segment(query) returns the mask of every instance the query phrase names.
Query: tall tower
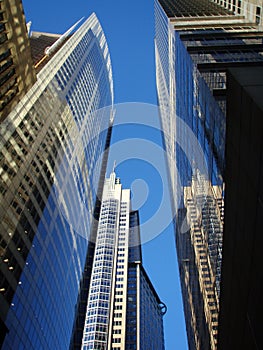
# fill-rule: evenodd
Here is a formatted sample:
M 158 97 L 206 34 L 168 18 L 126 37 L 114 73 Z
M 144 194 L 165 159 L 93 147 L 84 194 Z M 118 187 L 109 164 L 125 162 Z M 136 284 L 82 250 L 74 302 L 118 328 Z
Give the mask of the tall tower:
M 0 4 L 0 88 L 0 122 L 3 120 L 36 81 L 36 75 L 32 60 L 30 47 L 26 24 L 21 0 L 3 0 Z
M 155 0 L 156 34 L 156 75 L 161 124 L 164 134 L 164 140 L 172 195 L 171 199 L 174 215 L 177 251 L 180 273 L 188 339 L 190 349 L 216 349 L 218 342 L 218 324 L 222 254 L 223 225 L 224 217 L 226 122 L 227 114 L 226 98 L 228 85 L 227 78 L 227 70 L 234 67 L 244 69 L 255 66 L 263 68 L 262 29 L 262 1 L 251 1 L 167 0 Z
M 142 265 L 138 211 L 131 211 L 130 190 L 122 188 L 120 181 L 116 176 L 115 172 L 111 172 L 110 178 L 105 180 L 94 258 L 91 277 L 91 284 L 88 299 L 85 324 L 82 343 L 82 350 L 99 349 L 153 349 L 164 350 L 163 325 L 162 317 L 165 307 L 161 302 Z
M 18 348 L 68 349 L 75 328 L 82 324 L 76 321 L 75 314 L 82 300 L 80 296 L 83 285 L 87 286 L 89 278 L 89 267 L 92 263 L 96 226 L 96 218 L 99 208 L 100 188 L 105 175 L 105 166 L 113 118 L 112 108 L 113 100 L 113 91 L 111 63 L 105 36 L 94 13 L 64 42 L 57 49 L 37 75 L 37 81 L 1 123 L 0 162 L 1 185 L 0 190 L 0 260 L 0 295 L 1 341 L 3 349 Z

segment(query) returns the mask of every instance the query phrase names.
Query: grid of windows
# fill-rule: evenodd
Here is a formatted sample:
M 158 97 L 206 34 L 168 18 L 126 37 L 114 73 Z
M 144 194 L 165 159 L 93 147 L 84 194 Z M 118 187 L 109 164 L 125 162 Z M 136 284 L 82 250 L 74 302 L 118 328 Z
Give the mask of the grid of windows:
M 159 299 L 156 294 L 143 268 L 138 265 L 136 269 L 139 269 L 140 289 L 139 291 L 140 295 L 140 348 L 143 349 L 164 349 L 164 337 L 162 321 L 162 311 Z
M 215 348 L 217 328 L 216 317 L 217 300 L 219 292 L 222 246 L 223 198 L 210 196 L 210 189 L 215 188 L 223 197 L 224 189 L 223 178 L 224 174 L 225 158 L 226 78 L 227 67 L 244 67 L 251 65 L 263 66 L 262 43 L 262 33 L 257 31 L 262 13 L 259 2 L 231 0 L 211 2 L 207 0 L 195 1 L 155 0 L 156 50 L 156 76 L 161 122 L 164 134 L 164 139 L 170 176 L 170 181 L 174 199 L 172 203 L 177 224 L 176 239 L 181 281 L 184 298 L 184 308 L 190 349 L 198 348 Z M 191 183 L 200 159 L 195 157 L 194 147 L 189 140 L 189 130 L 198 142 L 207 166 L 207 179 L 201 179 L 201 183 L 206 186 L 206 193 L 204 197 L 193 194 L 192 206 L 196 208 L 196 214 L 190 204 L 185 208 L 182 188 L 187 188 Z M 181 225 L 186 219 L 187 211 L 191 218 L 193 234 L 196 241 L 192 243 L 188 233 L 180 232 Z M 197 209 L 199 200 L 204 204 L 201 212 Z M 199 219 L 194 222 L 195 213 Z M 178 187 L 178 176 L 181 181 Z M 200 265 L 196 265 L 197 258 Z
M 0 120 L 3 121 L 10 112 L 36 81 L 36 75 L 33 65 L 27 32 L 24 14 L 21 0 L 14 0 L 13 2 L 5 1 L 1 1 L 0 6 Z
M 110 110 L 99 118 L 89 119 L 86 112 L 111 104 L 112 92 L 110 64 L 106 42 L 96 16 L 92 15 L 71 37 L 52 58 L 39 73 L 37 82 L 16 107 L 1 124 L 0 162 L 1 192 L 2 196 L 0 205 L 1 221 L 0 255 L 4 262 L 1 266 L 0 283 L 0 300 L 6 313 L 1 315 L 8 330 L 3 348 L 47 348 L 68 349 L 72 331 L 80 282 L 83 273 L 91 227 L 92 213 L 94 209 L 99 176 L 94 176 L 94 164 L 88 156 L 104 151 L 110 117 Z M 91 44 L 93 55 L 97 55 L 96 68 L 99 72 L 97 81 L 92 82 L 97 98 L 93 99 L 83 94 L 80 99 L 69 106 L 68 92 L 73 84 L 82 80 L 78 73 L 86 69 L 81 65 L 76 67 L 75 51 L 82 43 L 83 38 L 90 29 L 93 33 L 94 39 L 84 42 L 84 58 L 88 57 Z M 75 69 L 75 75 L 69 80 L 63 91 L 59 88 L 56 73 L 61 72 L 62 77 L 65 73 L 63 65 Z M 82 116 L 83 122 L 79 130 L 73 111 L 80 108 L 77 104 L 85 106 Z M 74 151 L 79 135 L 83 140 L 78 152 Z M 82 87 L 83 92 L 90 83 L 88 79 Z M 85 59 L 81 64 L 91 66 L 93 62 L 88 63 Z M 101 168 L 101 162 L 97 162 L 98 172 Z
M 112 285 L 112 273 L 114 262 L 115 243 L 117 227 L 118 209 L 119 204 L 117 200 L 109 199 L 102 202 L 101 212 L 99 222 L 97 237 L 97 241 L 95 250 L 94 265 L 91 278 L 91 288 L 88 300 L 86 318 L 82 344 L 82 349 L 87 350 L 96 348 L 105 349 L 107 348 L 107 341 L 110 312 L 110 305 Z M 104 325 L 104 328 L 98 329 L 98 325 Z M 98 268 L 98 263 L 100 264 Z
M 198 16 L 209 16 L 228 15 L 229 12 L 208 1 L 204 0 L 195 1 L 189 0 L 176 0 L 176 4 L 174 0 L 159 0 L 160 3 L 169 17 L 184 17 L 193 16 L 191 17 Z
M 184 294 L 192 308 L 197 311 L 191 315 L 191 322 L 200 323 L 202 319 L 199 314 L 197 319 L 196 314 L 200 303 L 197 291 L 202 295 L 204 311 L 203 315 L 204 321 L 208 330 L 208 335 L 211 348 L 216 349 L 217 345 L 218 317 L 221 273 L 222 251 L 223 225 L 223 215 L 222 211 L 223 205 L 223 201 L 220 187 L 210 188 L 207 194 L 207 187 L 210 183 L 206 182 L 198 175 L 192 178 L 192 187 L 186 187 L 184 191 L 185 204 L 188 214 L 188 222 L 190 229 L 185 235 L 189 235 L 189 244 L 187 256 L 188 262 L 185 268 L 191 263 L 195 264 L 198 278 L 194 279 L 192 275 L 189 276 L 189 286 L 182 287 L 186 291 Z M 187 250 L 186 246 L 180 249 Z M 193 252 L 190 255 L 189 251 Z
M 85 325 L 82 342 L 82 349 L 85 350 L 97 348 L 106 349 L 109 344 L 115 348 L 114 344 L 121 344 L 121 349 L 123 345 L 123 334 L 121 326 L 125 320 L 125 302 L 124 298 L 125 276 L 125 267 L 127 264 L 127 248 L 119 246 L 123 243 L 127 246 L 129 227 L 129 204 L 123 201 L 123 196 L 126 198 L 119 181 L 116 177 L 115 173 L 112 173 L 109 179 L 105 181 L 97 236 L 94 259 L 91 278 L 91 288 L 89 293 Z M 105 328 L 103 338 L 100 331 L 100 340 L 98 337 L 96 325 L 103 321 Z M 107 296 L 108 304 L 94 304 L 94 300 L 100 301 L 106 292 Z M 125 224 L 121 227 L 126 231 L 120 230 L 120 224 Z M 105 264 L 107 264 L 107 270 L 105 270 Z M 107 293 L 105 290 L 105 284 L 107 288 Z M 124 190 L 129 194 L 129 190 Z M 97 316 L 100 315 L 100 320 Z M 101 315 L 103 313 L 103 320 Z
M 116 177 L 115 173 L 112 173 L 109 179 L 105 180 L 99 224 L 91 280 L 91 288 L 89 294 L 84 333 L 82 343 L 82 350 L 101 349 L 136 349 L 140 341 L 144 344 L 141 348 L 152 348 L 164 349 L 162 317 L 162 312 L 159 305 L 160 301 L 149 280 L 141 266 L 141 253 L 138 211 L 130 212 L 130 190 L 120 190 L 120 181 Z M 143 290 L 139 299 L 139 291 L 138 286 L 141 282 L 136 278 L 142 274 Z M 140 314 L 137 313 L 138 303 L 141 297 L 146 306 L 140 304 Z M 102 321 L 105 326 L 104 330 L 98 331 L 97 327 Z M 105 294 L 107 294 L 107 303 L 103 302 Z M 140 325 L 144 326 L 143 331 L 139 331 Z M 120 224 L 124 224 L 121 229 Z M 141 336 L 145 339 L 140 340 Z M 136 260 L 138 265 L 134 264 Z M 105 292 L 105 283 L 107 288 Z M 110 256 L 110 260 L 106 257 Z

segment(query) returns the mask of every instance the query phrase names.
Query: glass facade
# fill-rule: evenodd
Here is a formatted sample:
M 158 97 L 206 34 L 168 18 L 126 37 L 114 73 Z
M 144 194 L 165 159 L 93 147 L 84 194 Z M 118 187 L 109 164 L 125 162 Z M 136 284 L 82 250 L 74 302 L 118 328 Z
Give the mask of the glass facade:
M 221 274 L 224 194 L 226 107 L 226 91 L 227 87 L 226 72 L 229 67 L 263 66 L 262 34 L 257 22 L 236 14 L 231 3 L 231 8 L 218 1 L 211 2 L 207 0 L 196 1 L 155 0 L 156 52 L 156 75 L 161 124 L 163 131 L 172 196 L 171 200 L 173 209 L 177 248 L 187 329 L 190 349 L 216 348 Z
M 1 321 L 7 334 L 2 334 L 3 349 L 65 349 L 69 348 L 79 291 L 88 251 L 98 186 L 103 165 L 100 155 L 104 153 L 111 117 L 111 108 L 113 100 L 113 92 L 111 66 L 107 45 L 102 29 L 94 13 L 70 38 L 50 60 L 39 73 L 35 84 L 1 124 L 0 162 L 1 186 L 1 245 L 0 252 L 1 260 L 0 295 Z M 99 113 L 95 111 L 108 106 Z
M 165 312 L 166 312 L 157 295 L 153 288 L 149 279 L 145 271 L 141 265 L 138 265 L 137 269 L 139 288 L 140 312 L 139 318 L 140 320 L 139 326 L 140 328 L 140 349 L 156 349 L 160 350 L 164 349 L 164 336 L 162 324 L 162 318 Z

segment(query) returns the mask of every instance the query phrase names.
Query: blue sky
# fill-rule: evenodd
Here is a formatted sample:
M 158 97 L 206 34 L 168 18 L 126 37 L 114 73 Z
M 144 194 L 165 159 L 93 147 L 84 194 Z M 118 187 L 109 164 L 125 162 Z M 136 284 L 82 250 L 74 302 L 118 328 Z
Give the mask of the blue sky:
M 152 235 L 157 237 L 148 241 L 143 247 L 143 257 L 144 265 L 161 299 L 168 307 L 168 311 L 164 318 L 166 350 L 183 350 L 187 348 L 177 264 L 175 250 L 175 243 L 170 214 L 167 182 L 165 172 L 164 153 L 162 146 L 159 122 L 155 107 L 148 107 L 144 104 L 157 104 L 155 80 L 154 51 L 154 8 L 152 0 L 115 1 L 103 0 L 77 0 L 73 1 L 51 0 L 41 1 L 23 0 L 24 7 L 27 21 L 32 21 L 32 30 L 54 33 L 63 33 L 74 23 L 83 16 L 87 17 L 94 11 L 100 21 L 106 36 L 112 59 L 115 99 L 115 103 L 138 102 L 135 106 L 131 104 L 120 105 L 127 113 L 125 122 L 121 113 L 117 113 L 116 120 L 117 125 L 113 133 L 112 143 L 113 145 L 109 160 L 109 167 L 112 168 L 114 159 L 118 160 L 116 171 L 126 189 L 132 187 L 134 195 L 133 201 L 135 208 L 140 210 L 140 217 L 142 224 L 142 236 Z M 163 225 L 163 229 L 156 229 L 156 223 L 152 220 L 157 218 Z M 121 156 L 120 150 L 130 153 L 125 157 Z M 162 205 L 165 209 L 165 215 L 160 214 Z

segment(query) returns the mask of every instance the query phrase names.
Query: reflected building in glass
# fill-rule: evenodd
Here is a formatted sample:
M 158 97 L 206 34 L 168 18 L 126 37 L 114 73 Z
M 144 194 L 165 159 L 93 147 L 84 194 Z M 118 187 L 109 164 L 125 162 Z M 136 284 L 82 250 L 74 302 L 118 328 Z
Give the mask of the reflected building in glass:
M 165 307 L 160 300 L 142 265 L 142 258 L 140 242 L 139 216 L 138 211 L 131 211 L 130 190 L 122 188 L 120 181 L 116 176 L 115 172 L 111 172 L 110 178 L 105 180 L 101 208 L 90 286 L 82 345 L 82 350 L 101 349 L 159 349 L 164 349 L 163 318 Z
M 112 109 L 113 93 L 111 62 L 105 37 L 96 16 L 92 14 L 74 33 L 61 42 L 37 75 L 37 81 L 1 123 L 0 150 L 0 224 L 1 228 L 0 245 L 0 330 L 0 343 L 3 349 L 67 349 L 77 341 L 78 335 L 83 329 L 84 319 L 81 315 L 83 296 L 89 284 L 98 215 L 100 204 L 99 200 L 104 178 L 113 117 Z
M 262 26 L 262 1 L 159 0 L 155 0 L 155 20 L 156 78 L 162 128 L 172 195 L 171 199 L 174 219 L 177 250 L 189 347 L 191 349 L 216 349 L 218 341 L 218 319 L 219 309 L 224 220 L 226 123 L 227 109 L 226 99 L 228 86 L 227 77 L 227 69 L 235 67 L 245 70 L 249 67 L 263 67 Z

